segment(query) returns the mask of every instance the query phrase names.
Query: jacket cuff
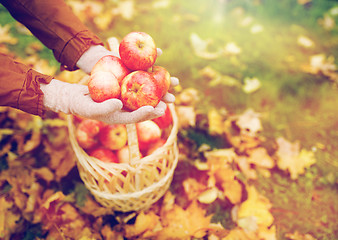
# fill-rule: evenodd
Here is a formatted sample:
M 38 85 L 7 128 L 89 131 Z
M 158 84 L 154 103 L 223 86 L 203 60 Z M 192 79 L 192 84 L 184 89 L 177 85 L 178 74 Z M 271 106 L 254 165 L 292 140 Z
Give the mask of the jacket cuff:
M 40 83 L 44 83 L 48 84 L 53 78 L 52 76 L 45 75 L 38 72 L 32 69 L 30 69 L 27 73 L 21 89 L 17 99 L 17 108 L 23 111 L 31 114 L 38 115 L 42 117 L 45 113 L 45 108 L 43 102 L 43 97 L 44 95 L 40 88 Z
M 79 59 L 83 54 L 85 52 L 89 49 L 90 46 L 95 45 L 104 45 L 102 41 L 93 33 L 88 30 L 85 30 L 78 33 L 72 38 L 67 42 L 63 50 L 62 51 L 58 60 L 61 64 L 61 69 L 64 70 L 73 71 L 79 69 L 76 65 Z

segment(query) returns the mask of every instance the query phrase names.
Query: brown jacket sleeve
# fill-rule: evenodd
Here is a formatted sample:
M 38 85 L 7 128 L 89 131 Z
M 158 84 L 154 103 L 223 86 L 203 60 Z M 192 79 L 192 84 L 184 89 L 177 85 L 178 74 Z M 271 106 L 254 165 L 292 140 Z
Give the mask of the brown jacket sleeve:
M 45 83 L 49 83 L 52 79 L 52 77 L 39 73 L 36 71 L 21 63 L 16 61 L 9 57 L 5 55 L 0 53 L 0 79 L 1 83 L 0 88 L 0 102 L 2 106 L 7 106 L 19 109 L 32 114 L 41 116 L 44 114 L 42 101 L 43 99 L 43 94 L 40 88 L 40 82 Z
M 82 54 L 92 45 L 104 45 L 97 36 L 87 29 L 73 13 L 63 0 L 0 0 L 0 3 L 5 6 L 12 16 L 24 25 L 46 46 L 53 51 L 56 60 L 60 62 L 63 68 L 71 71 L 77 69 L 76 63 Z M 0 106 L 9 106 L 20 109 L 28 113 L 43 116 L 42 98 L 43 94 L 39 87 L 39 82 L 48 83 L 51 81 L 52 77 L 37 72 L 22 64 L 15 61 L 7 56 L 0 54 Z

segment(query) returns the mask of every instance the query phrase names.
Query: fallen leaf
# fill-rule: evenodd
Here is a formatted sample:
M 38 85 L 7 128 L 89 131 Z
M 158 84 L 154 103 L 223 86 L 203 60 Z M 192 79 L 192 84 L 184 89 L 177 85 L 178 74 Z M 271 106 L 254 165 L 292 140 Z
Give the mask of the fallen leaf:
M 195 108 L 191 106 L 177 106 L 176 109 L 177 114 L 179 121 L 179 126 L 180 128 L 193 127 L 196 125 L 196 115 Z
M 191 33 L 190 36 L 190 42 L 194 52 L 196 56 L 197 56 L 204 59 L 209 59 L 209 60 L 218 58 L 224 54 L 224 51 L 221 49 L 214 51 L 213 52 L 209 51 L 209 47 L 212 42 L 212 40 L 211 39 L 207 39 L 205 40 L 201 38 L 200 37 L 197 33 Z
M 241 48 L 234 42 L 230 42 L 226 44 L 225 47 L 225 51 L 224 49 L 225 54 L 230 55 L 237 55 L 241 53 Z
M 218 197 L 220 191 L 215 187 L 208 189 L 200 194 L 199 194 L 197 198 L 200 203 L 209 204 L 215 201 Z
M 19 223 L 19 219 L 21 218 L 20 214 L 14 212 L 17 212 L 11 208 L 15 207 L 12 202 L 6 200 L 5 196 L 0 196 L 0 238 L 3 239 L 10 239 L 11 234 L 16 232 L 17 227 L 18 229 Z
M 282 170 L 287 170 L 290 174 L 291 179 L 297 179 L 299 175 L 304 173 L 305 169 L 313 165 L 316 161 L 315 157 L 313 152 L 304 149 L 300 150 L 300 145 L 299 141 L 292 143 L 288 141 L 282 137 L 280 137 L 276 140 L 278 147 L 276 154 L 277 158 L 277 166 Z
M 316 240 L 316 238 L 315 238 L 310 234 L 302 234 L 297 231 L 293 232 L 295 233 L 287 233 L 286 232 L 285 237 L 291 240 Z
M 18 39 L 14 37 L 10 34 L 10 30 L 11 26 L 8 24 L 7 24 L 3 26 L 0 26 L 0 43 L 5 43 L 9 44 L 14 45 L 18 43 Z
M 162 211 L 161 216 L 161 220 L 163 228 L 157 235 L 157 239 L 191 239 L 192 237 L 197 238 L 201 238 L 205 235 L 210 223 L 211 216 L 206 216 L 206 211 L 200 207 L 196 201 L 194 201 L 185 209 L 184 209 L 176 204 L 168 211 Z
M 244 84 L 242 88 L 244 92 L 250 94 L 248 93 L 252 93 L 256 91 L 261 87 L 261 82 L 257 79 L 259 78 L 248 78 L 248 77 L 244 79 Z
M 211 108 L 213 109 L 209 110 L 207 116 L 208 116 L 208 120 L 209 130 L 210 134 L 222 134 L 224 131 L 224 117 L 220 114 L 219 110 L 218 112 L 215 108 Z
M 240 134 L 244 136 L 255 137 L 259 136 L 258 135 L 263 129 L 260 118 L 262 114 L 257 113 L 252 109 L 247 109 L 245 112 L 238 116 L 238 118 L 236 122 L 236 124 L 240 129 Z
M 163 229 L 160 220 L 159 216 L 157 215 L 152 211 L 146 213 L 142 210 L 137 216 L 134 224 L 132 225 L 125 225 L 125 237 L 129 239 L 130 238 L 136 238 L 134 237 L 145 239 L 143 238 L 148 238 L 156 236 L 158 232 L 162 230 Z
M 257 34 L 261 32 L 263 32 L 264 28 L 262 25 L 258 24 L 254 24 L 250 29 L 250 32 L 253 34 Z
M 301 35 L 302 36 L 298 36 L 297 41 L 298 45 L 299 45 L 305 48 L 309 48 L 314 47 L 314 42 L 309 38 L 305 36 Z
M 262 226 L 269 227 L 273 224 L 274 219 L 272 215 L 269 210 L 270 210 L 271 206 L 272 206 L 269 200 L 263 196 L 259 194 L 254 186 L 247 186 L 246 189 L 248 194 L 248 198 L 240 205 L 237 214 L 237 222 L 247 218 L 254 219 L 254 223 L 250 222 L 253 224 L 257 224 L 257 226 Z M 252 228 L 252 226 L 247 226 L 248 228 Z

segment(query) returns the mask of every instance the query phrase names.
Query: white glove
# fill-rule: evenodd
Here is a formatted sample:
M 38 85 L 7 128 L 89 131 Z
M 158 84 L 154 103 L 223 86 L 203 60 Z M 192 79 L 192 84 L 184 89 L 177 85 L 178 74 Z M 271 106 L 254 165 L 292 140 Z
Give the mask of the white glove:
M 54 79 L 48 84 L 40 83 L 40 88 L 44 94 L 43 101 L 44 106 L 49 109 L 56 112 L 60 112 L 77 115 L 87 118 L 98 120 L 110 124 L 123 124 L 134 123 L 151 119 L 161 116 L 165 113 L 166 105 L 162 100 L 155 108 L 151 106 L 144 106 L 134 111 L 130 112 L 122 110 L 123 104 L 119 99 L 110 99 L 100 103 L 94 102 L 90 96 L 88 88 L 86 85 L 76 84 L 71 84 Z

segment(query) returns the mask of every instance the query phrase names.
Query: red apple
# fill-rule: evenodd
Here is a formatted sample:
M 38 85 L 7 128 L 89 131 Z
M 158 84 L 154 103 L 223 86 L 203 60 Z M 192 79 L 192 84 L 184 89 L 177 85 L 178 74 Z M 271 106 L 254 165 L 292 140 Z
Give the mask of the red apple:
M 171 113 L 169 108 L 167 105 L 167 107 L 164 114 L 162 116 L 152 119 L 161 129 L 164 129 L 168 127 L 172 124 L 173 121 Z
M 155 43 L 153 39 L 149 34 L 142 32 L 131 32 L 124 37 L 121 42 L 119 46 L 119 53 L 122 61 L 129 69 L 134 70 L 146 70 L 152 66 L 155 62 L 157 57 L 157 49 Z
M 115 153 L 111 150 L 104 147 L 99 146 L 99 147 L 94 148 L 88 151 L 88 153 L 89 155 L 98 159 L 104 162 L 108 163 L 115 162 L 113 163 L 117 163 L 119 162 L 117 157 Z
M 101 130 L 99 134 L 99 140 L 103 146 L 107 148 L 112 150 L 116 150 L 120 149 L 127 144 L 127 131 L 125 125 L 121 124 L 114 124 L 112 125 L 107 125 L 101 129 Z
M 136 128 L 138 137 L 139 149 L 142 151 L 148 149 L 149 145 L 150 144 L 160 139 L 161 137 L 161 130 L 157 124 L 151 120 L 147 120 L 145 121 L 136 123 Z
M 159 84 L 162 88 L 162 97 L 168 92 L 171 82 L 170 75 L 168 71 L 163 67 L 159 66 L 153 66 L 151 70 L 151 72 L 153 76 L 158 82 Z
M 103 57 L 96 63 L 91 72 L 91 76 L 97 72 L 109 72 L 113 74 L 117 79 L 119 83 L 121 83 L 124 77 L 130 73 L 130 70 L 125 66 L 120 58 L 112 55 L 108 55 Z
M 91 148 L 97 144 L 97 137 L 100 131 L 104 124 L 101 122 L 96 120 L 88 119 L 83 119 L 76 128 L 76 133 L 75 131 L 76 138 L 80 146 L 85 149 Z
M 149 155 L 153 153 L 154 151 L 163 146 L 166 142 L 167 141 L 161 138 L 159 139 L 155 142 L 151 144 L 150 145 L 147 151 L 147 155 Z
M 115 75 L 110 72 L 100 71 L 96 72 L 90 76 L 90 79 L 88 83 L 88 87 L 91 98 L 96 102 L 102 102 L 109 99 L 114 98 L 119 98 L 120 96 L 121 91 L 120 86 L 118 80 Z
M 150 73 L 143 71 L 134 71 L 125 77 L 122 83 L 121 88 L 121 100 L 125 107 L 130 110 L 135 110 L 143 106 L 148 105 L 155 107 L 160 102 L 162 90 L 158 83 Z

